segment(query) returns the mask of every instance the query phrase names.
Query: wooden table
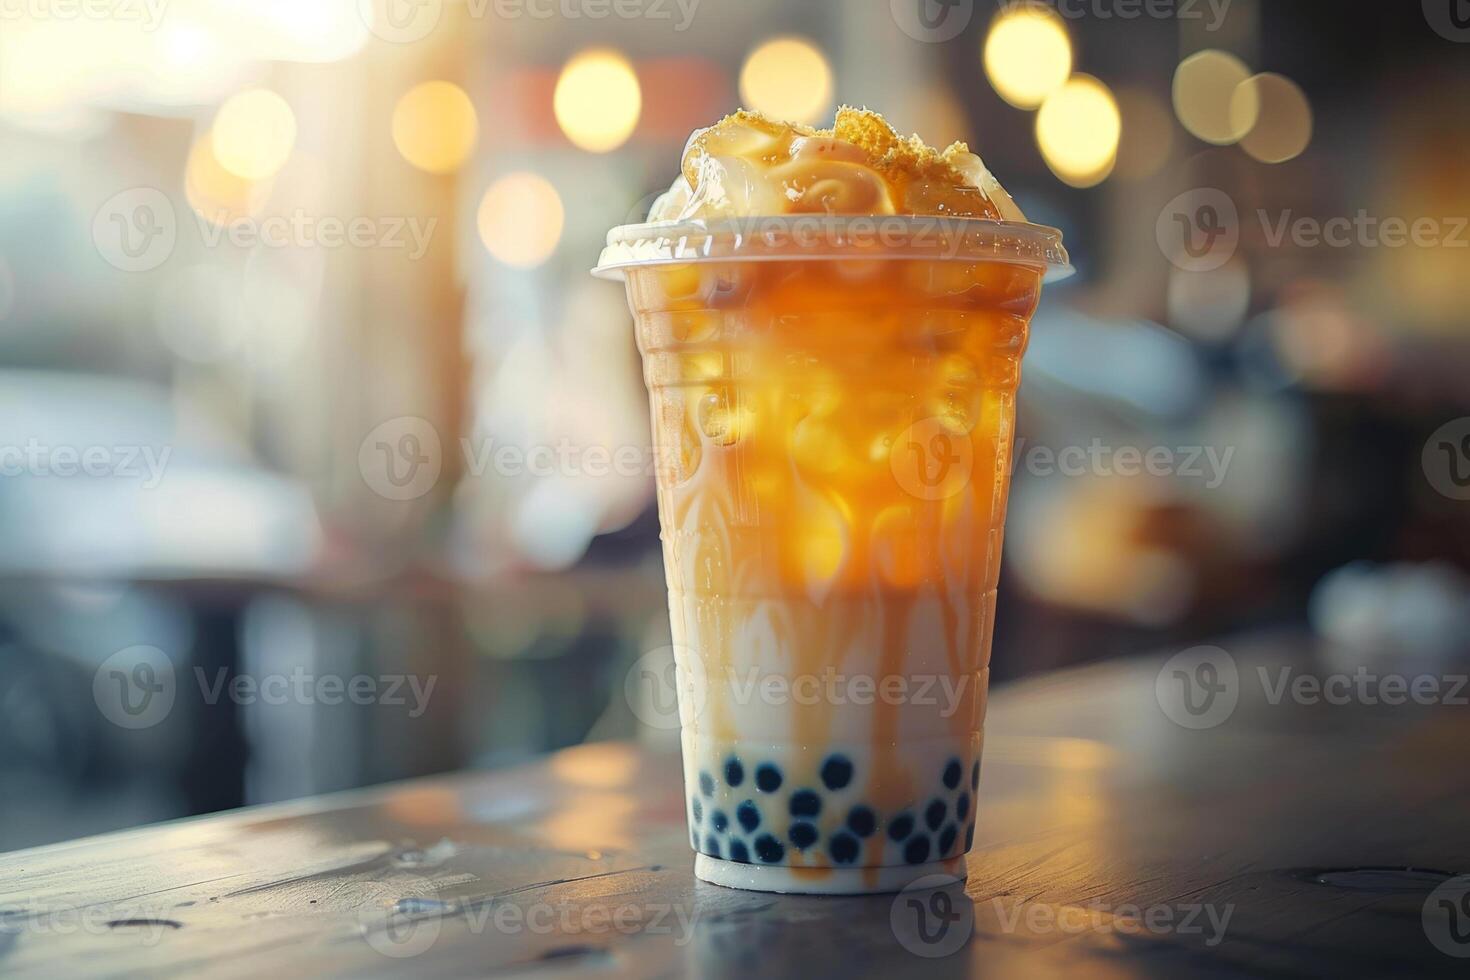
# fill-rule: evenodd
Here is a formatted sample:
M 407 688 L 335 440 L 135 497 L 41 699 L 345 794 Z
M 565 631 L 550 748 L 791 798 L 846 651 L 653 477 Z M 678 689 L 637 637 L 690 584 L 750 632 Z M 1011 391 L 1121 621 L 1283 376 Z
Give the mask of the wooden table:
M 1164 657 L 1110 663 L 1013 684 L 994 694 L 981 788 L 979 825 L 967 885 L 893 897 L 827 898 L 741 893 L 694 880 L 676 759 L 666 751 L 613 743 L 582 746 L 514 771 L 463 774 L 197 819 L 0 856 L 0 975 L 124 975 L 470 977 L 587 975 L 760 977 L 1040 975 L 1466 975 L 1470 952 L 1470 904 L 1451 876 L 1470 870 L 1470 712 L 1459 706 L 1270 703 L 1257 666 L 1321 675 L 1335 669 L 1300 642 L 1232 645 L 1240 680 L 1234 712 L 1216 727 L 1191 730 L 1166 718 L 1155 687 Z

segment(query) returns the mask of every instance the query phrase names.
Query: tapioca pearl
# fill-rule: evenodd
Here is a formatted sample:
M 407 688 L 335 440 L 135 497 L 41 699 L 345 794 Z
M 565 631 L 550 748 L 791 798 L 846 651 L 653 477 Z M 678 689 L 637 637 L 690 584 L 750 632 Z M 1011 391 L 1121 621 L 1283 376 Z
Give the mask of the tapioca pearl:
M 820 773 L 821 778 L 825 786 L 830 790 L 836 791 L 844 788 L 850 783 L 853 773 L 853 764 L 846 756 L 839 754 L 833 754 L 823 762 Z
M 729 850 L 729 858 L 732 862 L 744 864 L 750 863 L 750 856 L 747 848 L 744 842 L 739 840 L 735 840 L 731 842 Z
M 761 813 L 752 800 L 746 800 L 737 807 L 736 818 L 746 832 L 754 831 L 759 825 L 761 821 Z
M 788 831 L 788 840 L 799 850 L 805 850 L 816 842 L 819 836 L 815 825 L 805 821 L 794 821 Z
M 745 776 L 743 764 L 736 758 L 732 757 L 726 761 L 724 769 L 725 779 L 728 785 L 732 787 L 737 787 L 742 784 Z
M 763 863 L 774 864 L 783 860 L 785 853 L 785 848 L 775 837 L 769 834 L 764 834 L 755 839 L 753 846 L 756 855 Z
M 971 790 L 975 792 L 978 788 L 979 771 L 980 765 L 978 759 L 972 765 L 970 777 Z
M 960 762 L 957 758 L 952 758 L 945 766 L 942 777 L 944 785 L 949 789 L 953 789 L 957 788 L 962 777 L 962 770 Z
M 728 818 L 724 812 L 720 810 L 713 810 L 711 813 L 712 826 L 716 832 L 722 833 L 727 830 L 729 823 Z
M 914 828 L 914 819 L 910 814 L 904 813 L 893 819 L 888 826 L 888 835 L 894 842 L 900 842 L 909 837 Z
M 967 853 L 972 849 L 975 828 L 972 824 L 967 827 L 965 834 L 964 843 L 965 852 Z
M 822 804 L 821 798 L 816 792 L 809 790 L 799 790 L 791 796 L 789 804 L 789 813 L 795 817 L 815 817 L 820 813 Z
M 762 792 L 771 793 L 776 791 L 782 786 L 783 778 L 778 766 L 768 763 L 764 763 L 757 767 L 755 774 L 756 787 Z
M 921 835 L 909 840 L 904 849 L 904 858 L 908 864 L 920 864 L 926 862 L 930 853 L 930 841 L 926 835 Z
M 714 834 L 706 835 L 704 852 L 717 858 L 722 857 L 722 851 L 719 839 Z
M 949 854 L 955 843 L 958 833 L 958 829 L 956 825 L 952 823 L 947 825 L 940 835 L 938 841 L 938 848 L 940 856 L 945 856 Z
M 829 846 L 829 851 L 834 862 L 841 864 L 851 864 L 857 859 L 861 846 L 857 838 L 845 832 L 840 832 L 832 837 Z
M 966 819 L 969 813 L 970 801 L 969 793 L 961 792 L 956 800 L 955 808 L 957 817 L 962 821 Z
M 702 771 L 699 775 L 698 779 L 701 792 L 706 796 L 712 796 L 715 788 L 713 777 L 707 772 Z
M 874 813 L 869 807 L 860 805 L 852 808 L 847 819 L 847 827 L 860 838 L 867 838 L 876 830 L 876 818 Z
M 927 807 L 925 813 L 925 822 L 930 830 L 937 830 L 948 814 L 948 807 L 945 801 L 941 799 L 934 799 Z
M 703 812 L 703 806 L 698 796 L 691 799 L 691 811 L 694 823 L 698 824 L 702 820 Z

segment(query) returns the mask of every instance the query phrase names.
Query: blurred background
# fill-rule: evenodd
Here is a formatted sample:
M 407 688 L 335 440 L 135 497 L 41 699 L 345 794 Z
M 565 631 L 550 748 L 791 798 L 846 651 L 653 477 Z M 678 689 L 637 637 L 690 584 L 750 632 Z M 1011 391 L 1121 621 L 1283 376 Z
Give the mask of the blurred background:
M 0 849 L 468 766 L 499 766 L 588 739 L 663 736 L 625 682 L 632 665 L 669 642 L 642 381 L 621 287 L 588 276 L 608 227 L 639 218 L 672 178 L 687 134 L 741 105 L 818 124 L 841 102 L 880 109 L 900 131 L 972 144 L 1033 220 L 1062 228 L 1079 274 L 1046 292 L 1026 361 L 993 679 L 1261 630 L 1311 635 L 1363 662 L 1463 662 L 1470 648 L 1470 316 L 1470 31 L 1453 2 L 1353 4 L 1092 0 L 1037 6 L 942 0 L 0 0 Z

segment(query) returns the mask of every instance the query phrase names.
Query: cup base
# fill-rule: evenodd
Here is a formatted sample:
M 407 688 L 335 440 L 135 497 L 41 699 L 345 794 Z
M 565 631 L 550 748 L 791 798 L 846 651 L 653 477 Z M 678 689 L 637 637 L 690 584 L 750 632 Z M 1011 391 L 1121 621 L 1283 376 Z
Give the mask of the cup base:
M 701 853 L 696 855 L 694 871 L 697 879 L 733 889 L 794 894 L 841 895 L 880 894 L 900 891 L 924 876 L 943 874 L 963 881 L 968 874 L 964 855 L 930 863 L 871 868 L 812 869 L 806 870 L 730 862 Z

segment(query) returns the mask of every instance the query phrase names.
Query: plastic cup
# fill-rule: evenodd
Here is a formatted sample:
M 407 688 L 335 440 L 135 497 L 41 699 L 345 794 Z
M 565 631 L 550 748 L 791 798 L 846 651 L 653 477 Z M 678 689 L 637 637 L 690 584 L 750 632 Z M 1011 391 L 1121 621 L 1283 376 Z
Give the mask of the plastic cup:
M 612 230 L 595 274 L 625 280 L 650 396 L 660 518 L 678 673 L 687 804 L 697 877 L 725 886 L 778 892 L 853 893 L 896 890 L 929 873 L 962 877 L 974 830 L 990 653 L 1021 357 L 1042 282 L 1070 272 L 1058 232 L 1041 226 L 972 219 L 796 216 L 627 226 Z

